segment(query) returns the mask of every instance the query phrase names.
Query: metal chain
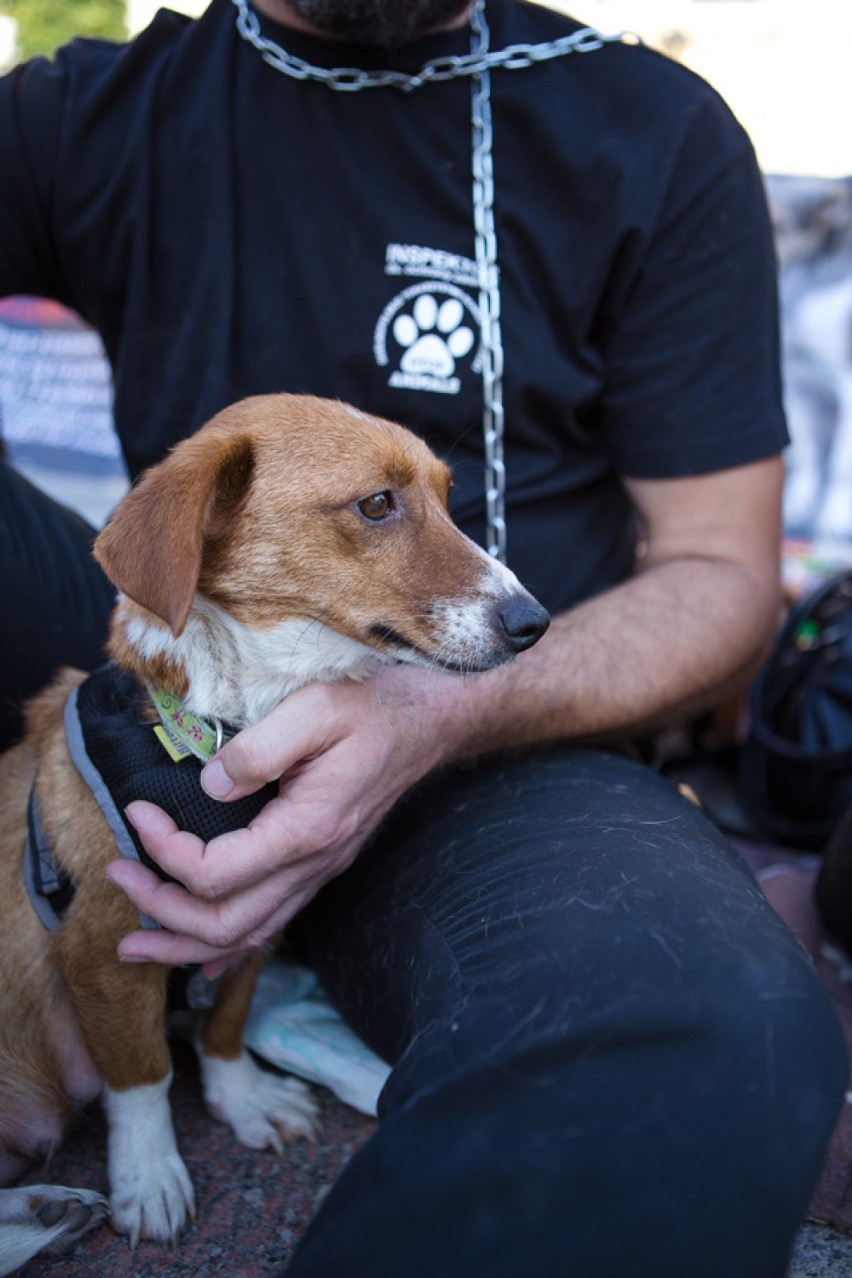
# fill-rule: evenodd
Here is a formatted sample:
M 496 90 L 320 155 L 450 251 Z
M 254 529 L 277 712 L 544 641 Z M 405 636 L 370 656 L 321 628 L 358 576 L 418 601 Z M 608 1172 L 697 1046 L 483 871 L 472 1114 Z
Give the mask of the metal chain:
M 440 57 L 425 63 L 418 73 L 411 74 L 390 70 L 365 71 L 358 68 L 342 67 L 327 69 L 305 62 L 262 34 L 259 19 L 246 0 L 231 0 L 237 10 L 237 28 L 241 37 L 254 46 L 265 60 L 277 70 L 295 79 L 319 81 L 338 91 L 356 91 L 376 87 L 392 87 L 404 91 L 412 91 L 429 84 L 468 75 L 477 75 L 493 66 L 512 70 L 523 69 L 540 62 L 574 53 L 586 53 L 596 51 L 608 43 L 622 41 L 622 35 L 606 35 L 587 27 L 554 41 L 535 44 L 517 44 L 492 52 L 475 49 L 468 55 Z M 474 10 L 483 10 L 482 0 L 477 0 Z
M 502 563 L 507 562 L 506 473 L 504 453 L 503 348 L 501 322 L 501 304 L 494 209 L 493 137 L 489 71 L 483 67 L 473 76 L 471 100 L 473 207 L 481 334 L 480 350 L 483 402 L 484 480 L 486 505 L 487 552 Z M 487 57 L 490 35 L 481 1 L 474 6 L 471 16 L 473 52 L 482 60 Z
M 493 134 L 490 89 L 490 68 L 523 69 L 544 61 L 574 53 L 588 53 L 624 39 L 623 35 L 605 35 L 586 27 L 571 35 L 537 45 L 517 44 L 495 52 L 489 49 L 490 36 L 483 0 L 475 0 L 471 12 L 471 51 L 469 55 L 440 57 L 426 63 L 415 75 L 391 70 L 371 71 L 345 67 L 326 69 L 305 62 L 262 35 L 257 15 L 248 7 L 248 0 L 231 0 L 237 10 L 236 26 L 241 37 L 256 48 L 271 67 L 294 79 L 319 82 L 336 91 L 349 92 L 388 86 L 408 93 L 431 83 L 467 76 L 472 77 L 471 102 L 472 198 L 481 334 L 479 354 L 483 389 L 484 478 L 488 553 L 505 564 L 507 559 L 506 472 L 504 453 L 505 418 L 503 396 L 504 349 L 502 339 L 498 257 L 494 213 Z

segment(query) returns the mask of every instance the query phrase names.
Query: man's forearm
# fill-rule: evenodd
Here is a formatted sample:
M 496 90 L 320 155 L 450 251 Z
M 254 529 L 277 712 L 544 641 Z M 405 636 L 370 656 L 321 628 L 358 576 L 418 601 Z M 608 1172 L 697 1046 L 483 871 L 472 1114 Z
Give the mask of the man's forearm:
M 510 665 L 464 682 L 437 677 L 423 683 L 415 695 L 421 713 L 438 715 L 444 758 L 463 758 L 498 749 L 559 739 L 598 740 L 621 738 L 674 722 L 715 704 L 744 683 L 765 654 L 777 617 L 777 591 L 775 583 L 728 562 L 696 558 L 664 563 L 554 619 L 550 631 L 538 645 Z

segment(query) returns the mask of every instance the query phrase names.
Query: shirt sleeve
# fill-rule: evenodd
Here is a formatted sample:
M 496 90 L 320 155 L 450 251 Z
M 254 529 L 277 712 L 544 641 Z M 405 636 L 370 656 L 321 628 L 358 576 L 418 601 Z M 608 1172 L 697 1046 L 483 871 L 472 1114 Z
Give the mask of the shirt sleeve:
M 51 224 L 52 187 L 51 178 L 58 150 L 63 97 L 63 76 L 59 68 L 45 59 L 37 59 L 16 69 L 0 80 L 0 296 L 23 293 L 52 297 L 64 302 L 64 287 L 54 248 Z
M 778 453 L 788 441 L 781 396 L 776 263 L 764 186 L 749 141 L 720 99 L 709 91 L 684 134 L 650 235 L 625 249 L 631 265 L 621 273 L 620 297 L 611 303 L 604 323 L 606 374 L 602 421 L 612 455 L 622 474 L 636 478 L 661 478 L 703 473 L 750 462 Z

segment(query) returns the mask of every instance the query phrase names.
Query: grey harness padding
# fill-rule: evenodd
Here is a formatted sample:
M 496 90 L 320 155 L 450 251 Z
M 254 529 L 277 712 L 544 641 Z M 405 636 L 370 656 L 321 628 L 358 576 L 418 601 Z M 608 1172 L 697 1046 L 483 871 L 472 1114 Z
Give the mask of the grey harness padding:
M 137 681 L 110 663 L 89 676 L 68 698 L 64 716 L 67 741 L 73 762 L 104 815 L 120 855 L 143 863 L 168 881 L 169 877 L 150 857 L 123 811 L 131 801 L 145 799 L 165 810 L 181 830 L 190 830 L 206 843 L 223 833 L 246 827 L 278 790 L 275 784 L 234 803 L 222 803 L 208 797 L 199 784 L 202 763 L 191 755 L 177 763 L 166 753 L 143 710 L 150 703 Z M 34 785 L 28 809 L 28 835 L 25 852 L 25 878 L 33 905 L 44 925 L 55 931 L 74 896 L 74 884 L 58 867 L 44 832 Z M 142 927 L 158 927 L 154 920 L 140 914 Z

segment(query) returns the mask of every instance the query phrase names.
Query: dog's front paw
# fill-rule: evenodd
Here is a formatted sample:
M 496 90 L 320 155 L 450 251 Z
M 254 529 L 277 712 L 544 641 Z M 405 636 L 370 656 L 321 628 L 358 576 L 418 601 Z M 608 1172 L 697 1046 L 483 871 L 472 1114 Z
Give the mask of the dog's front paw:
M 188 1172 L 179 1154 L 175 1151 L 157 1160 L 113 1170 L 110 1199 L 111 1225 L 117 1232 L 128 1236 L 131 1246 L 135 1248 L 142 1239 L 175 1245 L 188 1219 L 194 1219 L 195 1211 L 193 1190 Z
M 258 1149 L 270 1148 L 282 1154 L 285 1141 L 300 1138 L 314 1139 L 318 1129 L 318 1108 L 308 1088 L 294 1078 L 271 1073 L 261 1069 L 245 1051 L 239 1058 L 230 1061 L 201 1054 L 201 1063 L 205 1100 L 212 1115 L 230 1126 L 241 1143 L 249 1148 Z
M 109 1168 L 111 1224 L 117 1232 L 128 1235 L 132 1247 L 144 1240 L 175 1244 L 188 1219 L 194 1219 L 194 1197 L 190 1177 L 177 1149 L 167 1097 L 170 1075 L 157 1083 L 119 1091 L 105 1087 L 104 1101 L 109 1121 Z

